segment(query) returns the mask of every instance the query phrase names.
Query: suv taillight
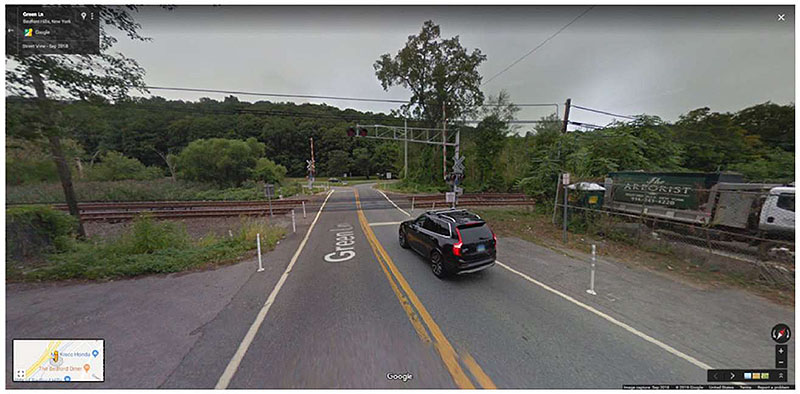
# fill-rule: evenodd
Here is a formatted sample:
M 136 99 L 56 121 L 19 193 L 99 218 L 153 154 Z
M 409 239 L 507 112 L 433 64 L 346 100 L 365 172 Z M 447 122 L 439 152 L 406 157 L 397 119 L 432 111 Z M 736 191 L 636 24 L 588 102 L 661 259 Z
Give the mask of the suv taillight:
M 463 244 L 461 237 L 460 231 L 456 227 L 456 233 L 458 237 L 458 242 L 454 244 L 453 245 L 453 255 L 457 256 L 461 256 L 461 248 Z

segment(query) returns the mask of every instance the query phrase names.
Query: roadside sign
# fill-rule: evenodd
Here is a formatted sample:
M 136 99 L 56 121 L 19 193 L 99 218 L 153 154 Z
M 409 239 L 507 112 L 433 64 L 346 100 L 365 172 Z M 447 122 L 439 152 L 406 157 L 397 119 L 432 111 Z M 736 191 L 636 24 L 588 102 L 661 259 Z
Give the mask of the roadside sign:
M 391 179 L 392 175 L 392 173 L 391 172 L 387 172 L 386 175 L 386 179 Z
M 565 186 L 570 184 L 570 174 L 568 173 L 563 173 L 562 176 L 562 185 L 566 185 Z
M 454 192 L 446 192 L 446 201 L 447 203 L 451 203 L 455 202 L 456 197 L 456 193 Z
M 274 184 L 267 183 L 266 185 L 265 183 L 265 196 L 268 197 L 273 197 L 274 195 Z

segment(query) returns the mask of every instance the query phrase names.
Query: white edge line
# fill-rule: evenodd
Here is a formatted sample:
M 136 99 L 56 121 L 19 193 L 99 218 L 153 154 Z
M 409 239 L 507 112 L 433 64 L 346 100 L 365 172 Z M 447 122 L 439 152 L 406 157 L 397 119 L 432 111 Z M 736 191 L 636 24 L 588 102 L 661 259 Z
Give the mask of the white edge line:
M 385 193 L 378 189 L 374 189 L 376 190 L 381 194 L 396 208 L 408 216 L 411 216 L 411 214 L 401 208 L 392 201 Z
M 398 221 L 396 222 L 383 222 L 369 223 L 369 226 L 379 226 L 398 225 L 402 223 L 403 222 Z
M 713 369 L 711 366 L 688 355 L 626 324 L 617 320 L 616 319 L 557 290 L 552 288 L 545 284 L 534 279 L 529 276 L 506 265 L 496 260 L 497 264 L 531 282 L 595 314 L 641 338 L 687 361 L 704 370 Z
M 329 198 L 335 190 L 331 190 L 326 197 L 310 226 L 306 234 L 282 275 L 265 302 L 233 356 L 216 384 L 215 389 L 226 389 L 230 382 L 265 318 L 279 291 L 282 287 L 288 277 L 289 272 L 291 271 L 306 243 Z

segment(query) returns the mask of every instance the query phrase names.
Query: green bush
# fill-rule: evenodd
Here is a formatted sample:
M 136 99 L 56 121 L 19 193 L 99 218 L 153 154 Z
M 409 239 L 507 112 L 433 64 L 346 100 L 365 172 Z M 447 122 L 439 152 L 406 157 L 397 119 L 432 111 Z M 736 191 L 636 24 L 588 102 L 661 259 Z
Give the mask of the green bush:
M 285 167 L 274 162 L 266 158 L 261 158 L 256 161 L 255 167 L 252 173 L 254 179 L 268 183 L 280 184 L 284 181 L 287 171 Z
M 165 176 L 162 169 L 154 166 L 147 167 L 138 160 L 134 158 L 129 158 L 118 152 L 110 151 L 103 156 L 101 161 L 86 170 L 87 178 L 93 181 L 111 181 L 126 180 L 130 179 L 135 180 L 142 180 L 157 179 Z
M 258 159 L 263 156 L 265 149 L 265 144 L 259 142 L 254 138 L 249 138 L 245 141 L 219 138 L 201 139 L 192 142 L 175 158 L 175 162 L 179 176 L 184 179 L 205 182 L 211 182 L 221 186 L 237 186 L 251 177 L 254 168 Z
M 56 251 L 63 251 L 69 248 L 77 227 L 77 220 L 68 214 L 46 206 L 18 206 L 6 209 L 6 253 L 9 258 L 17 259 L 38 256 L 44 253 Z
M 211 235 L 196 241 L 190 239 L 187 235 L 184 227 L 171 222 L 157 222 L 145 217 L 136 220 L 129 231 L 115 239 L 98 242 L 76 242 L 73 248 L 65 252 L 47 255 L 47 264 L 27 271 L 19 270 L 6 271 L 11 280 L 105 279 L 128 277 L 148 274 L 177 272 L 210 264 L 220 264 L 236 260 L 243 254 L 255 249 L 256 234 L 260 234 L 262 249 L 272 250 L 285 233 L 285 228 L 268 225 L 264 220 L 244 219 L 239 229 L 233 237 L 219 237 Z
M 79 201 L 128 201 L 185 200 L 260 200 L 265 199 L 263 186 L 253 182 L 246 187 L 222 189 L 213 184 L 185 181 L 173 181 L 167 177 L 155 180 L 143 181 L 132 180 L 100 182 L 96 181 L 83 182 L 79 181 L 74 183 L 77 196 Z M 6 204 L 63 203 L 64 197 L 60 183 L 55 182 L 13 186 L 8 186 L 6 190 Z M 288 185 L 276 188 L 276 193 L 288 197 L 302 192 L 302 188 L 299 183 L 292 183 Z
M 53 181 L 58 180 L 58 176 L 55 164 L 53 160 L 21 159 L 7 156 L 6 165 L 6 182 L 10 185 L 17 185 L 36 182 L 49 181 Z
M 784 151 L 780 149 L 771 149 L 765 156 L 749 162 L 736 164 L 730 167 L 730 170 L 742 173 L 745 178 L 752 182 L 776 182 L 778 183 L 794 181 L 794 153 Z
M 46 141 L 37 140 L 33 141 L 10 137 L 6 140 L 6 185 L 18 185 L 38 182 L 55 181 L 59 179 L 55 164 L 49 152 L 49 147 Z M 82 149 L 74 139 L 62 139 L 62 147 L 74 174 L 75 170 L 75 158 L 81 155 Z
M 179 226 L 172 222 L 155 222 L 150 218 L 146 216 L 142 216 L 133 222 L 132 230 L 120 239 L 117 246 L 121 252 L 129 254 L 138 254 L 153 253 L 157 251 L 172 248 L 185 248 L 189 241 L 185 228 Z

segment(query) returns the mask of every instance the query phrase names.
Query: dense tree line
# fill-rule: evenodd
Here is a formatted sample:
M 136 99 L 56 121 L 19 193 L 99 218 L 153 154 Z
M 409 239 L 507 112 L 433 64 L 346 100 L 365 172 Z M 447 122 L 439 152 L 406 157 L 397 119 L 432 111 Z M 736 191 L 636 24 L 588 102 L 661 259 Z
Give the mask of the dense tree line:
M 346 129 L 357 123 L 402 124 L 398 118 L 382 114 L 365 113 L 323 105 L 258 102 L 248 103 L 229 97 L 223 101 L 204 99 L 197 102 L 173 101 L 157 98 L 133 99 L 114 105 L 78 102 L 65 105 L 63 112 L 75 124 L 64 145 L 66 153 L 84 166 L 75 171 L 91 179 L 100 179 L 113 168 L 126 168 L 138 179 L 151 179 L 156 168 L 161 169 L 161 176 L 169 176 L 176 163 L 190 179 L 212 181 L 202 176 L 214 171 L 201 167 L 194 169 L 182 157 L 222 157 L 222 151 L 234 149 L 227 143 L 223 148 L 219 139 L 245 141 L 249 139 L 256 144 L 252 155 L 236 154 L 227 155 L 247 161 L 247 168 L 253 169 L 261 157 L 260 174 L 220 171 L 232 185 L 247 179 L 275 180 L 278 173 L 298 177 L 306 175 L 306 161 L 310 156 L 309 138 L 313 137 L 319 176 L 366 175 L 389 172 L 402 175 L 402 143 L 347 137 Z M 508 190 L 520 187 L 534 194 L 549 194 L 558 172 L 568 171 L 580 178 L 601 180 L 608 172 L 621 170 L 716 171 L 737 171 L 753 181 L 788 181 L 794 178 L 794 106 L 764 103 L 733 113 L 717 113 L 705 108 L 690 111 L 671 124 L 657 117 L 643 115 L 630 122 L 613 124 L 603 129 L 561 133 L 561 120 L 552 115 L 544 118 L 534 129 L 527 130 L 511 127 L 515 109 L 506 93 L 488 99 L 493 105 L 481 112 L 482 120 L 477 126 L 451 125 L 462 130 L 462 152 L 467 158 L 467 173 L 463 185 L 470 190 Z M 7 150 L 7 177 L 9 184 L 57 179 L 52 162 L 36 142 L 13 139 L 28 126 L 17 116 L 28 103 L 23 100 L 7 100 L 9 135 Z M 409 144 L 409 183 L 444 187 L 441 147 Z M 206 141 L 207 147 L 199 152 L 185 149 L 198 140 Z M 138 160 L 138 164 L 124 161 L 124 157 Z
M 640 115 L 630 122 L 616 123 L 601 129 L 589 131 L 578 131 L 562 134 L 560 121 L 552 117 L 536 131 L 523 137 L 512 137 L 517 150 L 522 150 L 525 165 L 505 179 L 533 194 L 551 195 L 559 172 L 567 171 L 575 175 L 573 179 L 581 179 L 602 181 L 606 174 L 613 171 L 633 170 L 656 171 L 692 171 L 707 172 L 728 171 L 741 173 L 749 182 L 794 182 L 794 105 L 779 105 L 767 102 L 732 113 L 716 113 L 705 107 L 690 111 L 672 124 L 654 116 Z M 521 172 L 526 173 L 522 178 L 515 178 Z
M 69 155 L 86 163 L 102 162 L 107 152 L 118 152 L 125 156 L 139 160 L 145 166 L 156 166 L 164 169 L 165 174 L 170 174 L 170 157 L 177 157 L 192 141 L 216 139 L 245 140 L 252 138 L 263 144 L 264 150 L 260 154 L 285 168 L 287 176 L 300 177 L 307 175 L 306 160 L 310 158 L 310 139 L 313 137 L 318 176 L 365 175 L 389 172 L 397 173 L 401 158 L 398 143 L 348 137 L 345 129 L 358 123 L 403 124 L 395 118 L 382 114 L 365 113 L 349 109 L 343 110 L 325 105 L 260 102 L 253 103 L 243 102 L 232 96 L 222 101 L 203 99 L 196 102 L 169 100 L 159 97 L 130 99 L 115 104 L 76 102 L 64 104 L 61 112 L 73 122 L 72 133 L 66 137 L 76 146 Z M 18 98 L 8 98 L 7 102 L 9 137 L 21 136 L 29 125 L 21 115 L 34 103 Z M 23 170 L 26 154 L 11 155 L 11 167 Z M 31 143 L 11 140 L 9 151 L 34 148 Z M 9 182 L 16 183 L 32 179 L 28 177 L 11 175 Z M 29 168 L 37 166 L 47 155 L 41 152 L 35 163 L 30 163 Z M 42 171 L 39 180 L 51 180 L 50 172 Z

